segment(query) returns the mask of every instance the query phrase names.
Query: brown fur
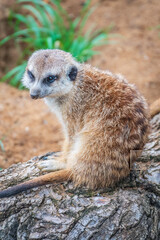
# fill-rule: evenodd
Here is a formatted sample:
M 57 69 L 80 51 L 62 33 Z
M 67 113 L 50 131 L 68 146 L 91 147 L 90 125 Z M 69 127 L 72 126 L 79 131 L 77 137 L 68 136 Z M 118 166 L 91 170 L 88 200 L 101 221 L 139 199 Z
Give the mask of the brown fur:
M 79 94 L 79 98 L 74 98 L 66 103 L 65 111 L 65 115 L 68 123 L 70 120 L 70 112 L 67 111 L 67 104 L 72 106 L 72 119 L 68 126 L 74 126 L 75 130 L 70 136 L 70 139 L 74 139 L 75 132 L 79 134 L 83 142 L 83 146 L 77 157 L 75 166 L 73 164 L 73 180 L 77 186 L 83 184 L 90 188 L 103 188 L 113 185 L 129 174 L 129 162 L 134 160 L 133 154 L 130 160 L 132 150 L 136 150 L 134 155 L 137 157 L 138 150 L 142 150 L 145 143 L 146 143 L 149 130 L 148 110 L 144 99 L 140 95 L 135 88 L 124 81 L 115 76 L 111 76 L 89 66 L 84 66 L 85 71 L 84 73 L 85 77 L 83 83 L 79 83 L 78 89 L 80 89 Z M 79 102 L 85 99 L 85 102 Z
M 36 186 L 59 180 L 63 181 L 68 179 L 72 179 L 76 186 L 86 185 L 90 189 L 103 188 L 114 185 L 129 174 L 130 170 L 130 164 L 140 155 L 147 138 L 150 129 L 149 122 L 149 111 L 146 103 L 144 99 L 133 85 L 129 84 L 124 78 L 118 75 L 114 75 L 107 71 L 102 71 L 85 64 L 79 64 L 77 77 L 73 84 L 72 90 L 68 93 L 61 96 L 55 97 L 56 105 L 60 110 L 63 121 L 64 132 L 65 136 L 65 141 L 62 154 L 59 158 L 59 161 L 63 161 L 66 165 L 66 170 L 62 170 L 58 172 L 47 174 L 32 181 Z M 48 59 L 41 53 L 37 54 L 36 60 L 41 57 L 40 66 L 43 73 L 43 67 L 46 66 L 49 58 L 51 66 L 52 54 L 56 65 L 56 57 L 57 51 L 54 57 L 54 49 Z M 72 66 L 75 62 L 72 57 L 63 51 L 55 50 L 59 51 L 59 55 L 62 55 L 63 64 L 68 64 L 68 61 Z M 47 54 L 50 53 L 51 50 L 46 50 Z M 57 66 L 59 64 L 58 60 L 62 58 L 57 58 Z M 61 73 L 65 74 L 65 70 Z M 30 188 L 28 181 L 28 189 Z M 32 58 L 30 63 L 33 63 Z M 65 58 L 67 59 L 65 63 Z

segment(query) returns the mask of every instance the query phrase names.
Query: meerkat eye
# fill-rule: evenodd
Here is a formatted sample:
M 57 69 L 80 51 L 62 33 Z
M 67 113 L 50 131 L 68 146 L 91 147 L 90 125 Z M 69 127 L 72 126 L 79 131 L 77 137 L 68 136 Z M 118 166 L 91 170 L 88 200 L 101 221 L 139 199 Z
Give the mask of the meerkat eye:
M 54 81 L 58 79 L 58 76 L 56 75 L 51 75 L 49 76 L 44 79 L 44 83 L 49 84 L 53 83 Z
M 75 81 L 77 75 L 78 69 L 77 71 L 77 67 L 73 66 L 73 68 L 72 66 L 68 75 L 71 81 Z
M 34 81 L 35 80 L 35 76 L 33 75 L 31 71 L 27 70 L 27 73 L 31 80 Z

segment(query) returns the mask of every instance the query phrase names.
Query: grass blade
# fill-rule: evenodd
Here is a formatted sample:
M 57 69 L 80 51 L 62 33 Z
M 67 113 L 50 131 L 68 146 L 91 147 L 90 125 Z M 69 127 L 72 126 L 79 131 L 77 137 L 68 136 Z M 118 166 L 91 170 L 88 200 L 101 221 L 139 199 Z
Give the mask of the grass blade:
M 3 142 L 0 140 L 0 146 L 2 151 L 5 152 L 5 150 Z M 1 171 L 3 169 L 1 168 L 0 168 Z

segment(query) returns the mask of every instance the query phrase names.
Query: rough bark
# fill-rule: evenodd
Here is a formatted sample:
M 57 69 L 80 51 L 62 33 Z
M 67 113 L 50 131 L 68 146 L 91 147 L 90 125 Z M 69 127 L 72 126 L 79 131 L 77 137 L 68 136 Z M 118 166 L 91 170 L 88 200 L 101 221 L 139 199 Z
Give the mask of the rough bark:
M 110 239 L 115 240 L 126 239 L 124 240 L 141 239 L 156 240 L 160 239 L 160 113 L 151 120 L 153 129 L 142 155 L 133 166 L 130 176 L 113 189 L 108 189 L 96 191 L 90 191 L 84 188 L 75 189 L 72 183 L 57 184 L 44 186 L 19 194 L 13 197 L 2 199 L 0 201 L 0 240 L 51 240 L 64 239 L 68 240 L 77 239 L 85 239 L 105 240 Z M 36 157 L 25 163 L 20 163 L 12 166 L 0 172 L 0 189 L 4 189 L 8 187 L 30 179 L 41 174 L 35 163 L 46 156 Z

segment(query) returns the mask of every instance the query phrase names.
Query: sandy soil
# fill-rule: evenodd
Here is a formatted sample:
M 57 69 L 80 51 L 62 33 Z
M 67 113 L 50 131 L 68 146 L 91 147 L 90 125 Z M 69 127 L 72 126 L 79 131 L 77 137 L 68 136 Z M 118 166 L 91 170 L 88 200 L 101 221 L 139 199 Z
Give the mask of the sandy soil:
M 154 28 L 160 24 L 160 0 L 112 0 L 94 1 L 99 3 L 98 7 L 88 23 L 88 29 L 94 20 L 98 27 L 104 27 L 110 24 L 114 25 L 112 32 L 120 35 L 116 39 L 116 43 L 99 48 L 101 54 L 93 58 L 89 63 L 102 69 L 108 69 L 114 72 L 123 74 L 130 82 L 135 83 L 146 98 L 150 104 L 155 100 L 160 97 L 160 39 L 158 35 L 158 30 Z M 35 155 L 39 155 L 49 151 L 55 151 L 60 150 L 60 146 L 63 140 L 60 126 L 56 118 L 49 111 L 42 100 L 34 101 L 30 99 L 28 92 L 24 91 L 19 91 L 5 84 L 0 84 L 0 139 L 3 143 L 5 151 L 0 148 L 0 167 L 5 168 L 14 163 L 21 161 L 26 161 Z M 82 1 L 71 1 L 67 0 L 63 3 L 69 11 L 74 15 L 79 11 Z M 9 60 L 11 65 L 15 62 L 12 54 L 15 50 L 8 54 L 4 54 L 3 64 Z
M 59 124 L 55 117 L 51 114 L 42 99 L 37 101 L 31 100 L 27 91 L 20 91 L 5 84 L 0 84 L 0 139 L 3 143 L 5 151 L 0 150 L 0 167 L 4 168 L 9 166 L 12 163 L 16 163 L 20 161 L 26 161 L 32 157 L 50 151 L 56 151 L 60 150 L 60 146 L 62 139 L 62 135 Z

